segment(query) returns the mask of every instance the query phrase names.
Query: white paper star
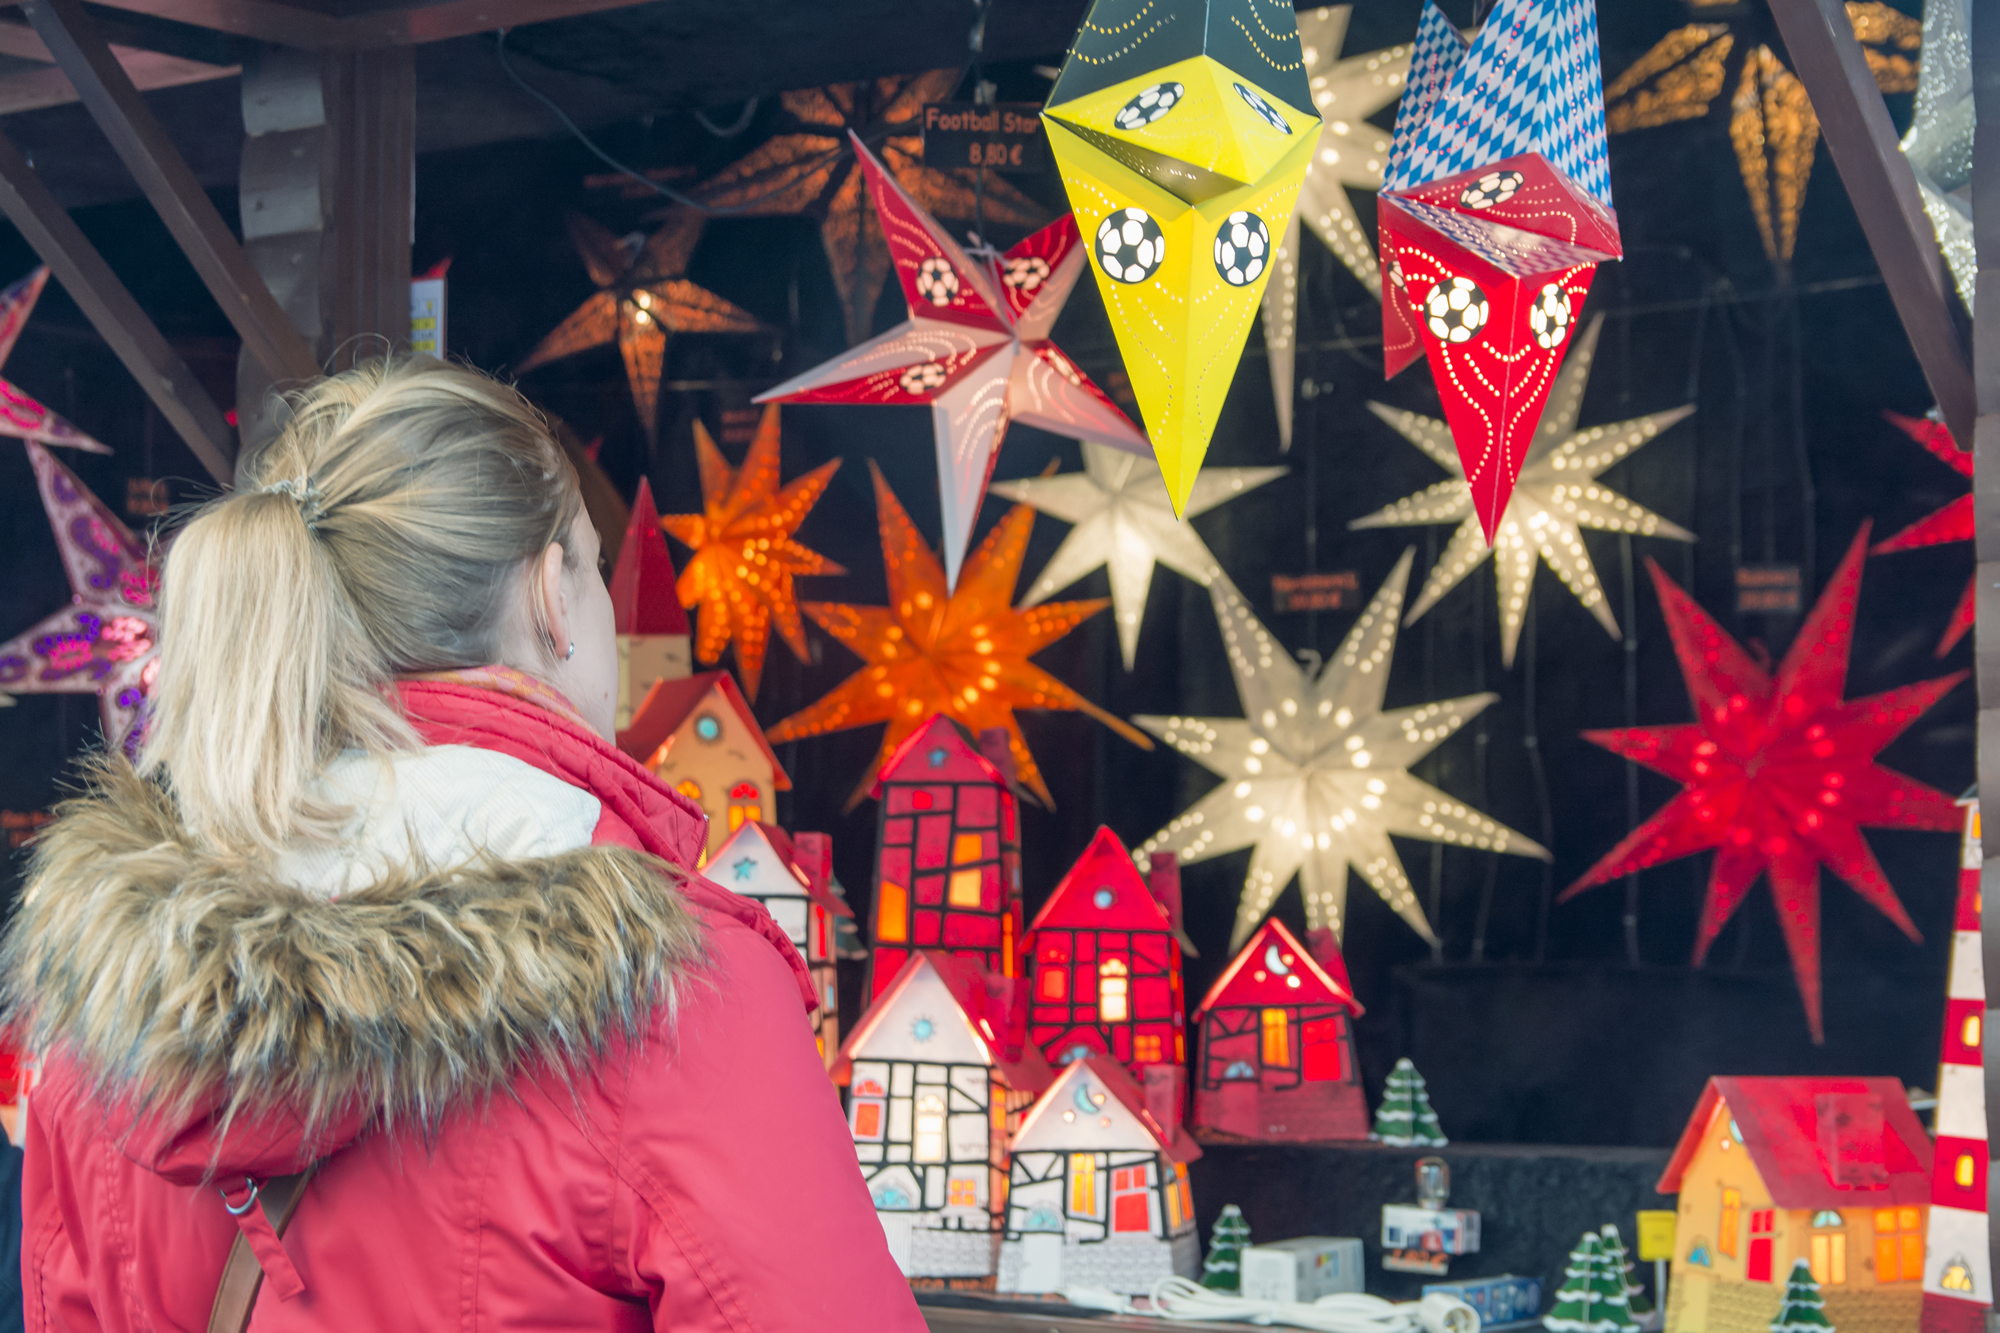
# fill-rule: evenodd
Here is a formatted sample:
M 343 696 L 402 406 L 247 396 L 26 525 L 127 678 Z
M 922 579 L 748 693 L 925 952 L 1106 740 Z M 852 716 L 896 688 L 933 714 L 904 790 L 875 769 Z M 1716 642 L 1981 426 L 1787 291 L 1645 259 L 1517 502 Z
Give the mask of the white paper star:
M 1368 408 L 1451 473 L 1452 477 L 1348 525 L 1353 529 L 1427 525 L 1463 520 L 1428 577 L 1404 623 L 1414 623 L 1495 550 L 1503 664 L 1512 667 L 1540 555 L 1614 639 L 1621 635 L 1579 530 L 1584 528 L 1693 541 L 1694 535 L 1595 481 L 1599 474 L 1695 410 L 1690 406 L 1578 431 L 1577 421 L 1602 322 L 1599 315 L 1579 339 L 1557 377 L 1492 548 L 1486 545 L 1459 457 L 1446 423 L 1371 401 Z
M 1970 46 L 1970 0 L 1926 0 L 1923 12 L 1922 56 L 1911 127 L 1899 145 L 1914 170 L 1927 215 L 1932 220 L 1942 251 L 1968 312 L 1973 310 L 1977 268 L 1971 212 L 1974 118 Z
M 1299 222 L 1301 218 L 1378 299 L 1379 266 L 1346 188 L 1380 189 L 1392 137 L 1368 123 L 1368 117 L 1400 98 L 1414 48 L 1410 43 L 1343 59 L 1339 55 L 1353 6 L 1337 5 L 1298 12 L 1298 24 L 1312 95 L 1324 126 L 1289 225 L 1273 257 L 1273 270 L 1262 305 L 1263 327 L 1278 416 L 1281 447 L 1288 450 L 1291 442 L 1296 334 Z
M 1245 714 L 1245 719 L 1136 717 L 1133 721 L 1220 776 L 1223 782 L 1138 849 L 1172 851 L 1187 863 L 1254 846 L 1232 936 L 1231 952 L 1240 948 L 1295 874 L 1300 874 L 1309 930 L 1344 931 L 1347 871 L 1350 864 L 1420 936 L 1435 941 L 1389 834 L 1548 859 L 1540 845 L 1458 802 L 1405 771 L 1498 698 L 1490 693 L 1389 711 L 1382 708 L 1413 551 L 1403 557 L 1315 681 L 1274 639 L 1225 575 L 1209 586 Z
M 1115 615 L 1125 670 L 1134 669 L 1138 636 L 1156 562 L 1206 587 L 1221 569 L 1190 524 L 1176 519 L 1156 461 L 1088 440 L 1082 443 L 1086 471 L 993 484 L 994 493 L 1075 525 L 1019 603 L 1022 609 L 1035 606 L 1099 567 L 1108 566 Z M 1285 474 L 1285 467 L 1205 468 L 1197 477 L 1187 507 L 1188 519 Z

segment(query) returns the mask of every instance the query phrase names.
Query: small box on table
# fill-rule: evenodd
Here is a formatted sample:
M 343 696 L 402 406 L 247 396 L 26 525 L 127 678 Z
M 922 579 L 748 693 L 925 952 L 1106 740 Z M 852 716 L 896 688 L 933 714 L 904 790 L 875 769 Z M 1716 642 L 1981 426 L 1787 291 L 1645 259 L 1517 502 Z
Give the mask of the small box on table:
M 1363 1292 L 1363 1243 L 1357 1238 L 1303 1237 L 1280 1242 L 1245 1247 L 1240 1260 L 1241 1295 L 1247 1299 L 1309 1304 L 1325 1295 Z

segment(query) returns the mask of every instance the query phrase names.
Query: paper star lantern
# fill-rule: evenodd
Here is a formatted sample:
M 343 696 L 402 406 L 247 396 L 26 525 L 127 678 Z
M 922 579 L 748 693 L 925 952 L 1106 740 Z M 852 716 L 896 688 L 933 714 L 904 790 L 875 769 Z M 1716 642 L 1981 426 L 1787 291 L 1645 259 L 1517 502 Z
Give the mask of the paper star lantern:
M 1290 450 L 1292 434 L 1298 274 L 1297 267 L 1299 226 L 1301 219 L 1373 295 L 1381 295 L 1377 256 L 1359 222 L 1348 188 L 1380 189 L 1391 139 L 1367 120 L 1401 96 L 1413 48 L 1409 43 L 1346 59 L 1339 56 L 1353 6 L 1335 5 L 1298 12 L 1297 22 L 1312 101 L 1323 122 L 1319 144 L 1310 161 L 1290 226 L 1282 233 L 1262 307 L 1264 338 L 1278 416 L 1281 449 Z
M 1147 438 L 1048 338 L 1086 261 L 1073 220 L 1065 216 L 1002 254 L 997 266 L 971 258 L 905 193 L 882 164 L 857 141 L 853 147 L 863 166 L 912 317 L 862 346 L 759 395 L 757 402 L 930 405 L 937 451 L 947 581 L 956 586 L 965 549 L 1007 428 L 1015 421 L 1075 438 L 1088 437 L 1144 453 Z
M 1594 319 L 1558 374 L 1492 547 L 1487 544 L 1446 423 L 1374 402 L 1368 408 L 1455 476 L 1348 525 L 1354 529 L 1416 526 L 1463 520 L 1432 570 L 1404 623 L 1413 623 L 1494 552 L 1503 664 L 1512 667 L 1540 556 L 1614 639 L 1621 634 L 1579 530 L 1583 528 L 1692 541 L 1694 535 L 1596 481 L 1601 473 L 1695 410 L 1692 405 L 1580 431 L 1577 422 L 1602 322 Z
M 0 434 L 105 455 L 112 450 L 83 432 L 5 379 L 0 377 Z M 50 270 L 44 265 L 0 292 L 0 366 L 4 366 L 19 338 L 48 280 Z
M 119 746 L 131 738 L 157 667 L 157 570 L 146 548 L 78 478 L 34 439 L 25 445 L 72 590 L 71 604 L 0 645 L 0 690 L 8 694 L 81 693 L 99 696 L 102 730 L 108 746 Z
M 573 214 L 567 218 L 571 237 L 599 291 L 542 340 L 516 368 L 518 375 L 594 347 L 616 342 L 623 358 L 634 403 L 649 440 L 656 438 L 658 393 L 669 336 L 678 333 L 752 333 L 765 327 L 748 312 L 685 279 L 684 274 L 704 228 L 704 216 L 690 209 L 677 209 L 651 238 L 617 237 L 592 220 Z
M 1969 492 L 1871 548 L 1875 554 L 1909 550 L 1944 543 L 1974 540 L 1975 534 L 1974 498 Z M 1969 481 L 1973 474 L 1974 453 L 1957 447 L 1944 423 L 1884 412 L 1884 417 Z M 1937 657 L 1944 657 L 1974 625 L 1976 575 L 1970 579 L 1934 652 Z
M 995 484 L 994 492 L 1074 525 L 1021 602 L 1033 607 L 1101 566 L 1108 566 L 1114 612 L 1125 670 L 1134 669 L 1138 636 L 1156 563 L 1161 564 L 1206 587 L 1221 569 L 1186 519 L 1176 519 L 1156 465 L 1151 460 L 1092 442 L 1082 443 L 1085 471 Z M 1285 474 L 1285 467 L 1205 469 L 1199 476 L 1185 508 L 1188 519 Z
M 1484 536 L 1492 542 L 1598 263 L 1622 254 L 1617 221 L 1612 212 L 1592 0 L 1500 0 L 1469 48 L 1431 0 L 1426 2 L 1378 211 L 1382 267 L 1388 281 L 1384 302 L 1385 372 L 1393 376 L 1421 351 L 1428 356 Z
M 1863 826 L 1953 831 L 1962 818 L 1951 797 L 1875 763 L 1878 752 L 1970 673 L 1963 672 L 1856 700 L 1843 697 L 1868 528 L 1865 522 L 1773 677 L 1649 559 L 1648 567 L 1663 608 L 1696 719 L 1692 724 L 1586 732 L 1585 739 L 1683 783 L 1684 790 L 1616 846 L 1557 900 L 1697 851 L 1716 849 L 1693 954 L 1697 966 L 1761 873 L 1767 874 L 1813 1038 L 1823 1040 L 1819 962 L 1819 867 L 1824 864 L 1914 940 L 1920 937 L 1860 832 Z
M 824 697 L 770 729 L 769 740 L 778 743 L 886 721 L 880 754 L 852 799 L 865 795 L 882 760 L 934 713 L 941 713 L 976 734 L 990 728 L 1005 728 L 1021 782 L 1046 805 L 1052 801 L 1015 718 L 1016 708 L 1083 711 L 1142 747 L 1150 741 L 1027 659 L 1105 607 L 1104 599 L 1048 604 L 1018 611 L 1010 605 L 1035 513 L 1025 506 L 1013 507 L 968 559 L 956 590 L 948 590 L 941 567 L 871 460 L 888 585 L 888 607 L 807 603 L 805 613 L 868 664 Z
M 863 175 L 850 148 L 850 133 L 876 148 L 903 190 L 934 216 L 976 221 L 981 227 L 1037 227 L 1049 218 L 1044 209 L 991 171 L 980 184 L 975 169 L 934 169 L 923 165 L 921 118 L 924 104 L 947 100 L 963 75 L 956 68 L 787 92 L 781 98 L 793 125 L 692 191 L 698 200 L 737 215 L 804 214 L 817 218 L 835 285 L 844 307 L 847 343 L 866 340 L 891 261 L 882 229 L 868 211 Z
M 1970 45 L 1970 0 L 1926 0 L 1923 13 L 1922 50 L 1912 125 L 1899 145 L 1915 174 L 1926 211 L 1932 222 L 1944 257 L 1968 312 L 1973 311 L 1977 268 L 1971 213 L 1971 184 L 1974 125 Z
M 1270 0 L 1094 0 L 1049 97 L 1043 119 L 1079 229 L 1091 247 L 1095 276 L 1176 513 L 1183 514 L 1271 271 L 1272 247 L 1285 233 L 1320 130 L 1291 5 Z
M 696 612 L 696 655 L 703 664 L 718 662 L 724 648 L 733 644 L 744 691 L 753 701 L 757 697 L 769 636 L 773 628 L 801 661 L 810 658 L 793 583 L 796 576 L 846 573 L 844 568 L 797 542 L 793 534 L 822 496 L 839 464 L 838 458 L 780 488 L 780 409 L 767 407 L 740 470 L 731 468 L 699 419 L 693 424 L 704 504 L 703 514 L 663 516 L 661 526 L 694 553 L 676 583 L 680 604 Z
M 1389 835 L 1548 858 L 1537 844 L 1412 776 L 1407 770 L 1499 697 L 1489 693 L 1388 711 L 1382 706 L 1414 551 L 1405 554 L 1317 678 L 1310 677 L 1257 619 L 1240 592 L 1223 576 L 1209 586 L 1245 715 L 1242 719 L 1140 716 L 1135 722 L 1222 778 L 1223 783 L 1141 846 L 1140 852 L 1169 851 L 1187 863 L 1254 847 L 1229 947 L 1237 951 L 1295 875 L 1300 876 L 1309 931 L 1344 932 L 1347 873 L 1351 865 L 1408 925 L 1427 941 L 1436 941 Z
M 1818 122 L 1802 83 L 1776 53 L 1775 25 L 1765 5 L 1754 3 L 1725 7 L 1689 0 L 1690 14 L 1700 19 L 1669 33 L 1605 89 L 1607 127 L 1612 134 L 1702 117 L 1726 105 L 1729 134 L 1767 256 L 1775 263 L 1789 264 L 1818 136 Z M 1884 92 L 1908 92 L 1917 86 L 1918 22 L 1875 0 L 1848 3 L 1848 18 L 1879 86 Z

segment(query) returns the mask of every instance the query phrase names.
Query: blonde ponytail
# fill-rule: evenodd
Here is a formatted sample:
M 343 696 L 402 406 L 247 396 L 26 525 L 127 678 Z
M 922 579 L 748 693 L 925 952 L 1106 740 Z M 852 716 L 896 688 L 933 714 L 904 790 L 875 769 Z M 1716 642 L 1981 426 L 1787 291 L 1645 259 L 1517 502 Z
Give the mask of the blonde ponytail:
M 219 849 L 268 854 L 303 838 L 331 838 L 348 814 L 313 795 L 325 766 L 343 750 L 381 753 L 418 744 L 392 693 L 396 675 L 494 662 L 512 598 L 526 598 L 520 578 L 528 562 L 565 534 L 582 507 L 577 478 L 542 418 L 517 392 L 475 372 L 424 358 L 369 364 L 316 383 L 294 397 L 287 427 L 247 468 L 240 489 L 204 507 L 187 524 L 167 553 L 162 576 L 160 658 L 139 758 L 140 770 L 163 778 L 190 830 Z

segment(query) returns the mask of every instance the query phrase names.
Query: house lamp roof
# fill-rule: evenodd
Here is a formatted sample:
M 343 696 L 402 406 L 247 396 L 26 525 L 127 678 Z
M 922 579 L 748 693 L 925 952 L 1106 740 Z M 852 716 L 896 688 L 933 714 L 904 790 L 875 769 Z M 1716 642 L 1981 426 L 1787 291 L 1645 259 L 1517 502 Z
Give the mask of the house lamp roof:
M 641 478 L 610 584 L 616 632 L 621 635 L 690 635 L 689 622 L 676 590 L 677 575 L 663 534 L 648 480 Z
M 1777 1207 L 1789 1210 L 1929 1204 L 1933 1145 L 1909 1104 L 1903 1085 L 1895 1078 L 1755 1077 L 1714 1077 L 1707 1084 L 1657 1188 L 1661 1194 L 1679 1193 L 1684 1173 L 1707 1136 L 1715 1129 L 1744 1146 Z
M 1210 989 L 1196 1009 L 1195 1018 L 1217 1005 L 1238 1006 L 1275 1006 L 1317 1004 L 1339 1004 L 1358 1017 L 1364 1009 L 1354 997 L 1343 970 L 1337 978 L 1275 918 L 1268 918 Z
M 747 821 L 730 834 L 704 866 L 705 877 L 740 895 L 754 897 L 785 895 L 808 897 L 817 905 L 836 915 L 851 915 L 851 909 L 804 870 L 791 838 L 780 828 L 758 821 Z
M 1166 1133 L 1146 1108 L 1144 1094 L 1123 1066 L 1105 1056 L 1093 1055 L 1070 1062 L 1027 1113 L 1012 1141 L 1012 1152 L 1154 1151 L 1176 1162 L 1188 1162 L 1202 1155 L 1199 1148 L 1188 1135 Z
M 1045 928 L 1162 932 L 1174 930 L 1169 914 L 1137 871 L 1125 846 L 1109 828 L 1100 827 L 1090 844 L 1055 888 L 1027 930 L 1031 934 Z
M 922 1059 L 939 1063 L 962 1063 L 943 1056 L 952 1050 L 969 1051 L 977 1062 L 990 1064 L 1014 1090 L 1039 1094 L 1056 1077 L 1039 1050 L 1026 1039 L 1026 984 L 1022 979 L 996 977 L 972 961 L 935 951 L 919 950 L 912 953 L 885 991 L 875 1000 L 842 1045 L 831 1072 L 837 1084 L 847 1084 L 855 1059 L 886 1058 Z M 926 998 L 948 1003 L 934 1013 L 923 1004 Z M 961 1029 L 939 1033 L 937 1026 L 956 1021 Z M 912 1038 L 923 1047 L 903 1052 L 903 1042 Z M 916 1028 L 925 1022 L 933 1025 L 929 1031 Z M 921 1015 L 905 1011 L 923 1008 Z
M 771 765 L 775 790 L 790 790 L 792 785 L 732 676 L 723 669 L 676 679 L 656 679 L 635 711 L 632 724 L 617 735 L 618 748 L 643 763 L 648 761 L 714 690 L 733 709 Z

